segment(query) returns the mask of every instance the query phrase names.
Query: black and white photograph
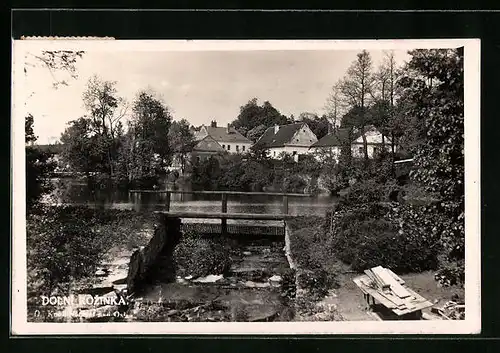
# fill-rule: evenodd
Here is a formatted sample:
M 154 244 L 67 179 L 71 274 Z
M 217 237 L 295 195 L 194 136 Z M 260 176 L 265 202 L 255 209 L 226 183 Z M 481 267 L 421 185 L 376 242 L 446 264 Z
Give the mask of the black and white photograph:
M 14 334 L 194 333 L 198 334 L 475 333 L 480 332 L 479 99 L 479 40 L 249 41 L 145 41 L 25 38 L 13 42 L 13 96 L 12 135 L 13 163 L 12 313 Z

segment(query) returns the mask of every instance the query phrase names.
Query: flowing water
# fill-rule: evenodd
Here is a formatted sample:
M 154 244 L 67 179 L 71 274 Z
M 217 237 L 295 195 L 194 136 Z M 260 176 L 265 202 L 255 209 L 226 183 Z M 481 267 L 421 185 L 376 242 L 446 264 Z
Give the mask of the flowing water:
M 285 238 L 260 236 L 248 238 L 236 235 L 232 240 L 232 265 L 230 271 L 223 276 L 214 273 L 206 279 L 186 278 L 178 278 L 174 281 L 162 280 L 162 261 L 160 257 L 156 266 L 158 271 L 154 281 L 141 295 L 141 300 L 153 303 L 161 301 L 169 305 L 168 318 L 162 318 L 168 321 L 224 321 L 231 320 L 256 321 L 287 320 L 287 308 L 283 300 L 282 279 L 288 265 L 283 249 Z M 99 190 L 90 192 L 85 182 L 66 179 L 57 183 L 58 187 L 55 193 L 58 203 L 84 205 L 95 208 L 130 209 L 140 212 L 147 212 L 165 209 L 166 198 L 164 194 L 139 194 L 120 191 Z M 281 196 L 254 195 L 228 195 L 227 212 L 234 213 L 283 213 L 283 200 Z M 209 212 L 221 212 L 221 195 L 193 194 L 171 194 L 170 211 Z M 309 215 L 322 216 L 336 202 L 336 198 L 329 196 L 315 196 L 311 197 L 288 197 L 288 211 L 290 215 L 304 216 Z M 228 221 L 229 225 L 234 223 L 256 225 L 283 226 L 283 222 Z M 183 223 L 220 223 L 220 220 L 185 219 Z M 186 306 L 186 302 L 192 303 Z

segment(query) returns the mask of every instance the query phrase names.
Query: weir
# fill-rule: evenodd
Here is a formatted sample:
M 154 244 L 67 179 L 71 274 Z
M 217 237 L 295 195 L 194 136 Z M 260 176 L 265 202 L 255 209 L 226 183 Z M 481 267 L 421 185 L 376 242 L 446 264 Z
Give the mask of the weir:
M 158 223 L 155 233 L 147 245 L 133 253 L 130 261 L 127 279 L 127 291 L 141 300 L 152 303 L 162 301 L 174 308 L 187 300 L 201 306 L 216 302 L 219 308 L 229 311 L 240 310 L 235 308 L 245 308 L 248 317 L 244 320 L 256 321 L 285 320 L 283 314 L 287 309 L 283 304 L 283 281 L 291 267 L 286 249 L 285 232 L 286 220 L 291 217 L 288 213 L 288 197 L 308 197 L 308 194 L 264 193 L 252 193 L 221 191 L 150 191 L 132 190 L 136 193 L 167 193 L 165 210 L 155 212 L 158 218 Z M 230 246 L 231 267 L 225 274 L 214 273 L 206 279 L 184 277 L 177 275 L 173 257 L 174 249 L 186 232 L 193 232 L 203 237 L 214 237 Z M 279 195 L 283 197 L 282 213 L 277 214 L 227 213 L 228 195 L 257 195 Z M 208 213 L 190 212 L 178 212 L 170 210 L 170 196 L 173 193 L 221 194 L 221 212 Z M 203 219 L 221 219 L 221 224 L 205 223 Z M 246 221 L 246 224 L 228 224 L 227 220 L 236 221 Z M 266 225 L 261 222 L 273 221 L 278 225 Z M 208 313 L 208 321 L 213 320 L 214 313 Z M 197 219 L 196 223 L 184 221 Z

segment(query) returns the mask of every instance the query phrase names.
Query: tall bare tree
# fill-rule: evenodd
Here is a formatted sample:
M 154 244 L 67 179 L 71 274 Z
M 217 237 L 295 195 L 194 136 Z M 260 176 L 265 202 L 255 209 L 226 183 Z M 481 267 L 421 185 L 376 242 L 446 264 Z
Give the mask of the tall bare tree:
M 391 135 L 391 149 L 393 154 L 395 152 L 396 138 L 394 122 L 399 118 L 396 115 L 396 103 L 401 95 L 401 87 L 399 84 L 399 80 L 402 75 L 401 70 L 398 66 L 395 57 L 394 50 L 384 52 L 384 58 L 376 74 L 376 89 L 373 95 L 376 100 L 381 103 L 384 109 L 379 109 L 380 112 L 384 112 L 385 116 L 380 118 L 383 120 L 382 125 L 385 127 L 384 132 L 389 132 Z
M 365 49 L 363 51 L 357 54 L 357 59 L 352 63 L 347 72 L 347 74 L 340 82 L 340 91 L 342 94 L 344 100 L 351 108 L 358 107 L 359 116 L 356 119 L 363 141 L 364 160 L 368 160 L 367 140 L 366 139 L 365 128 L 368 122 L 366 111 L 373 96 L 373 92 L 375 84 L 375 75 L 373 74 L 372 61 L 369 53 Z
M 327 99 L 325 106 L 325 110 L 327 114 L 329 120 L 334 129 L 340 124 L 340 120 L 345 112 L 346 105 L 343 97 L 341 88 L 342 80 L 337 81 L 332 87 L 330 94 Z

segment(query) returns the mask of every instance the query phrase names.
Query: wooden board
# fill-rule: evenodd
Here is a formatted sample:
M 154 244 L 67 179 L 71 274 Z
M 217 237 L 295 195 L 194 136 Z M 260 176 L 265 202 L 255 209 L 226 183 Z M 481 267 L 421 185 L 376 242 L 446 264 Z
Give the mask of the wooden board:
M 395 295 L 384 293 L 369 286 L 370 278 L 366 275 L 361 275 L 361 276 L 354 278 L 353 281 L 360 289 L 363 293 L 368 294 L 381 304 L 391 310 L 397 315 L 399 316 L 407 314 L 433 306 L 433 304 L 413 291 L 409 288 L 406 288 L 411 295 L 406 299 L 402 299 Z M 397 304 L 404 303 L 404 307 L 395 304 L 393 300 L 399 302 Z
M 411 294 L 392 276 L 388 273 L 387 273 L 383 267 L 379 266 L 372 268 L 371 270 L 376 276 L 380 278 L 383 283 L 386 284 L 390 285 L 390 288 L 393 293 L 395 293 L 398 297 L 403 298 L 409 297 Z
M 396 281 L 402 285 L 406 284 L 405 283 L 405 281 L 394 273 L 394 272 L 387 268 L 385 268 L 386 272 L 390 274 L 395 280 L 396 278 Z
M 364 271 L 367 276 L 380 288 L 383 290 L 389 289 L 390 287 L 390 286 L 383 283 L 372 271 L 368 269 Z
M 194 212 L 158 211 L 154 211 L 155 214 L 163 214 L 168 217 L 173 218 L 179 218 L 212 219 L 230 219 L 253 220 L 283 220 L 294 217 L 286 214 L 264 214 L 242 213 L 212 213 Z

